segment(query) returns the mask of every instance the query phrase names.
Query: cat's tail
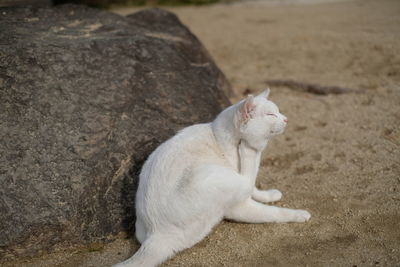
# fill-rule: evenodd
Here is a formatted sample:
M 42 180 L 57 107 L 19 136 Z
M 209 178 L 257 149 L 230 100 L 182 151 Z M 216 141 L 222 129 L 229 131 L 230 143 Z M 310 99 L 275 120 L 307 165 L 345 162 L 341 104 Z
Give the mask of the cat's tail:
M 147 238 L 142 244 L 138 251 L 130 258 L 125 261 L 112 266 L 115 267 L 152 267 L 157 266 L 169 258 L 174 254 L 171 244 L 169 244 L 168 239 L 162 237 L 158 235 L 152 235 Z

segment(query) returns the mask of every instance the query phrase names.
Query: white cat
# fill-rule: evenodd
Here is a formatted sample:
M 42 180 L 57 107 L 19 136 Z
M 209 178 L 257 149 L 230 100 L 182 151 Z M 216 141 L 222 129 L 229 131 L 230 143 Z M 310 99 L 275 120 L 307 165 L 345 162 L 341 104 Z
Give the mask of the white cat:
M 210 123 L 193 125 L 182 130 L 177 135 L 160 145 L 149 157 L 142 168 L 136 200 L 136 236 L 141 246 L 134 256 L 116 266 L 135 266 L 149 267 L 158 265 L 179 251 L 190 247 L 202 240 L 223 218 L 247 223 L 286 222 L 305 222 L 312 216 L 306 211 L 281 208 L 260 203 L 278 201 L 282 195 L 278 190 L 259 190 L 254 186 L 260 162 L 261 154 L 270 138 L 283 132 L 287 122 L 286 117 L 280 113 L 278 107 L 268 99 L 269 89 L 265 91 L 256 97 L 250 96 L 220 113 L 214 121 Z

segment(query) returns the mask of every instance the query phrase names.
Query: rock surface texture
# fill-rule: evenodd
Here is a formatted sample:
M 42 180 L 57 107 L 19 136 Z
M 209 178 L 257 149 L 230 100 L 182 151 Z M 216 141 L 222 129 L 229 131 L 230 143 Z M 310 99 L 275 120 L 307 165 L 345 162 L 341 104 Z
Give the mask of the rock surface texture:
M 105 241 L 120 231 L 134 231 L 134 196 L 140 167 L 151 151 L 181 128 L 195 123 L 211 121 L 229 102 L 225 94 L 230 92 L 229 84 L 196 37 L 171 13 L 158 9 L 145 10 L 126 17 L 80 6 L 67 5 L 53 8 L 0 8 L 0 229 L 0 258 L 16 255 L 30 255 L 57 247 L 92 242 Z

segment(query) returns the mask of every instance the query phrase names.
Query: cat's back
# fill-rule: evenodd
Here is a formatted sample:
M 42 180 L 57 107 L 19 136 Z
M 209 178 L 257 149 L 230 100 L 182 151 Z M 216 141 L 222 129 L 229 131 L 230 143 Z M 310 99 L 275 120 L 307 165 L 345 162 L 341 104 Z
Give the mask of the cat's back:
M 164 184 L 170 186 L 177 182 L 185 173 L 201 164 L 214 163 L 224 162 L 222 155 L 215 140 L 210 123 L 198 124 L 184 128 L 174 136 L 160 145 L 149 157 L 143 166 L 140 178 L 140 183 L 146 182 L 151 183 Z

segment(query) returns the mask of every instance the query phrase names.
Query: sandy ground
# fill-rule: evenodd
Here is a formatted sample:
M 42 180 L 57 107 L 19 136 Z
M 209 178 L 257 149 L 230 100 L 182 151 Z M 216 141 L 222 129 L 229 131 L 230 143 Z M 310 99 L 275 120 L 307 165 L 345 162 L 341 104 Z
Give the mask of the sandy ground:
M 162 266 L 400 266 L 400 34 L 400 1 L 383 0 L 379 1 L 321 1 L 303 0 L 300 5 L 288 0 L 279 5 L 276 1 L 257 1 L 228 5 L 171 8 L 205 45 L 231 82 L 237 95 L 241 96 L 246 92 L 258 92 L 266 86 L 265 79 L 284 79 L 361 89 L 364 93 L 320 96 L 281 87 L 272 88 L 271 98 L 289 118 L 289 124 L 285 133 L 271 142 L 265 153 L 257 184 L 263 189 L 276 188 L 283 192 L 284 197 L 277 205 L 285 207 L 304 208 L 312 213 L 312 219 L 304 224 L 263 224 L 255 225 L 223 222 L 204 240 L 192 248 L 180 253 Z M 38 258 L 7 263 L 3 266 L 109 266 L 130 256 L 139 247 L 135 241 L 122 238 L 108 245 L 95 244 L 89 248 L 55 253 Z M 122 14 L 132 13 L 135 9 L 115 10 Z

